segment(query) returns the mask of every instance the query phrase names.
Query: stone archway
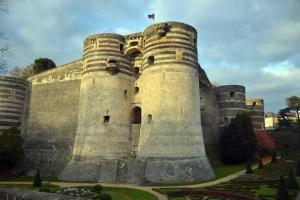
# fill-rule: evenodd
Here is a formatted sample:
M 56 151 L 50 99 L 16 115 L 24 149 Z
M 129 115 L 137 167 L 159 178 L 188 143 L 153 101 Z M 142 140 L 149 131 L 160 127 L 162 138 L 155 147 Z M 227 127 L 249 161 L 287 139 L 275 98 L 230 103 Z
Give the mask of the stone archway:
M 141 124 L 141 108 L 137 106 L 132 109 L 131 119 L 131 123 L 134 124 Z

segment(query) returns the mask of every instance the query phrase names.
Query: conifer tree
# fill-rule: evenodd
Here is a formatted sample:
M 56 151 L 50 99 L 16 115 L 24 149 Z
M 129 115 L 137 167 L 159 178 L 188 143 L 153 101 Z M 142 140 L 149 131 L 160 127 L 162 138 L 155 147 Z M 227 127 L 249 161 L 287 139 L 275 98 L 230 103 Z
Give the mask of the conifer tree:
M 253 169 L 252 171 L 251 163 L 249 162 L 247 162 L 246 170 L 246 174 L 253 174 Z
M 288 188 L 292 189 L 299 190 L 299 186 L 296 179 L 293 169 L 290 169 L 289 175 L 288 177 L 287 184 Z
M 277 191 L 276 200 L 291 200 L 290 196 L 288 192 L 288 188 L 286 187 L 285 182 L 283 178 L 283 175 L 282 177 L 281 175 L 280 180 Z
M 258 169 L 260 169 L 264 168 L 264 165 L 262 159 L 260 158 L 259 160 Z
M 38 169 L 34 178 L 33 185 L 33 187 L 41 187 L 42 186 L 42 182 L 39 171 Z

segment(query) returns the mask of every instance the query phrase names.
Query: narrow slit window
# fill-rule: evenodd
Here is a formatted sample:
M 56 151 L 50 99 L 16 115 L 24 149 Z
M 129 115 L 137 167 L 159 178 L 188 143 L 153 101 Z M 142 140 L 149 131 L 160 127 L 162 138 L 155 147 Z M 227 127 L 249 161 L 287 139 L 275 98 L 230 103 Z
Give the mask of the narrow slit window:
M 111 59 L 107 61 L 109 62 L 107 63 L 112 64 L 117 64 L 117 61 L 113 59 Z
M 130 45 L 131 46 L 137 46 L 138 44 L 138 42 L 134 41 L 135 42 L 131 42 Z
M 124 44 L 120 44 L 120 52 L 124 52 Z
M 139 75 L 139 67 L 134 67 L 134 74 L 135 76 Z
M 127 90 L 124 90 L 124 97 L 126 98 L 128 94 Z
M 135 87 L 134 89 L 134 93 L 137 94 L 139 93 L 139 87 Z
M 110 120 L 110 116 L 108 115 L 106 115 L 105 117 L 104 115 L 103 122 L 106 126 L 108 124 Z
M 151 123 L 152 121 L 152 115 L 150 114 L 148 114 L 148 123 Z
M 155 56 L 149 56 L 148 59 L 148 63 L 149 65 L 153 65 L 155 60 L 154 57 Z

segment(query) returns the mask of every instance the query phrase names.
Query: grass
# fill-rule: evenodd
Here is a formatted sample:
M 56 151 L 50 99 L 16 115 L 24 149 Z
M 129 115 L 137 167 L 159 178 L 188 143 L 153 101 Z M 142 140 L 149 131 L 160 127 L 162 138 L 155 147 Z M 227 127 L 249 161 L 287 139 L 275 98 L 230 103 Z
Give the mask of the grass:
M 112 200 L 140 200 L 142 196 L 142 200 L 158 200 L 158 198 L 152 194 L 141 190 L 128 188 L 121 188 L 107 187 L 103 187 L 103 191 L 104 193 L 108 193 L 112 196 Z M 0 187 L 16 188 L 20 188 L 32 190 L 38 190 L 41 188 L 49 188 L 51 192 L 55 192 L 62 189 L 60 186 L 49 184 L 43 184 L 43 186 L 39 188 L 33 187 L 32 184 L 11 184 L 1 185 L 1 183 L 0 182 Z M 75 188 L 93 189 L 92 188 L 94 187 L 90 186 L 83 186 L 81 187 L 79 186 Z
M 226 165 L 215 167 L 213 168 L 216 176 L 216 180 L 217 179 L 224 177 L 228 175 L 233 174 L 245 169 L 246 165 L 247 164 L 240 164 L 238 165 Z

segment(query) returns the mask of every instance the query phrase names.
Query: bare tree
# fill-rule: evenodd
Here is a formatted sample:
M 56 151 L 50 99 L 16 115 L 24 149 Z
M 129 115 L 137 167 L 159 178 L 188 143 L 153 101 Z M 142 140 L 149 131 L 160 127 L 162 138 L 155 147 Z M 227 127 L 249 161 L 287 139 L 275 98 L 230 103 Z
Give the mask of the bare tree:
M 12 53 L 8 47 L 7 45 L 2 45 L 1 43 L 0 50 L 0 73 L 8 72 L 7 71 L 7 63 L 5 59 L 7 56 L 11 56 L 12 54 Z M 8 0 L 0 0 L 0 11 L 3 12 L 8 13 Z M 6 40 L 4 33 L 0 31 L 0 40 Z

